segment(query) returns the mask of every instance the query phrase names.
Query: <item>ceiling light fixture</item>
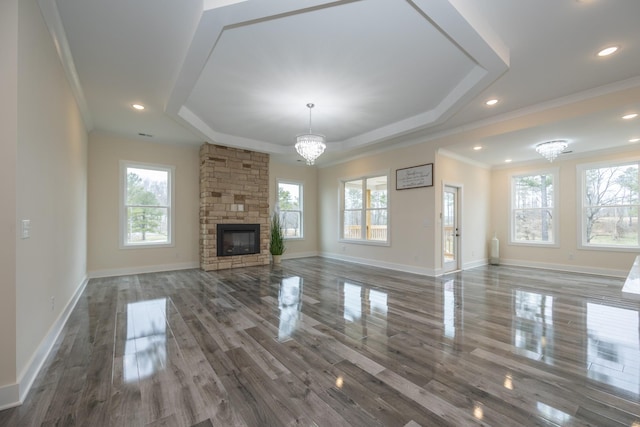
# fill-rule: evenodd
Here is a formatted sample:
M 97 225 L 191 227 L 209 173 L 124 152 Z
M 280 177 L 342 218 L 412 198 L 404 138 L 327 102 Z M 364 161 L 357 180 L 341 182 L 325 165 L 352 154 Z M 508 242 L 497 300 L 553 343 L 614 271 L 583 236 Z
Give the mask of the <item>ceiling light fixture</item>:
M 474 145 L 473 150 L 478 151 L 483 149 L 483 147 L 478 145 L 479 146 L 475 146 Z
M 311 126 L 311 111 L 314 106 L 313 102 L 306 105 L 309 109 L 309 133 L 298 135 L 296 138 L 295 150 L 306 160 L 307 165 L 313 165 L 315 161 L 326 149 L 325 136 L 312 133 Z
M 553 140 L 538 144 L 535 148 L 536 152 L 544 157 L 551 162 L 561 153 L 569 146 L 566 140 Z
M 610 46 L 612 47 L 608 47 L 599 51 L 597 55 L 601 57 L 609 56 L 610 55 L 614 53 L 618 50 L 618 46 Z
M 633 113 L 629 114 L 622 116 L 623 119 L 628 120 L 636 118 L 639 115 L 636 113 Z
M 143 105 L 139 104 L 132 104 L 132 107 L 137 110 L 143 110 L 146 108 Z
M 499 102 L 498 99 L 491 99 L 487 101 L 484 103 L 488 106 L 493 106 L 497 104 Z
M 633 138 L 628 141 L 632 143 L 639 142 L 640 140 L 640 138 Z

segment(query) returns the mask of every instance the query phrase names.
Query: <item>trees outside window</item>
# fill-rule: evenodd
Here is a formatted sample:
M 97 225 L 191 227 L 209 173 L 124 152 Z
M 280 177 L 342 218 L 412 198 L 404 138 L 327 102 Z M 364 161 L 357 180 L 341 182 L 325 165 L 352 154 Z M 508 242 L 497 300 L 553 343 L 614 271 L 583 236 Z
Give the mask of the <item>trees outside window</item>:
M 579 167 L 579 181 L 581 185 L 581 229 L 582 246 L 589 247 L 597 247 L 638 248 L 640 245 L 638 225 L 639 203 L 638 193 L 639 179 L 639 161 L 614 164 L 584 165 Z
M 280 221 L 284 236 L 287 239 L 303 237 L 303 184 L 290 181 L 278 180 L 278 205 L 280 216 Z
M 556 243 L 557 227 L 557 219 L 555 213 L 557 203 L 556 178 L 556 173 L 546 171 L 532 174 L 513 176 L 511 180 L 511 225 L 510 242 L 515 243 L 541 245 L 552 245 Z
M 121 246 L 126 247 L 132 246 L 159 245 L 170 245 L 172 241 L 171 234 L 171 222 L 172 206 L 171 201 L 173 168 L 164 166 L 135 164 L 126 162 L 121 162 L 121 171 L 123 184 L 121 198 L 122 202 L 121 213 Z
M 345 240 L 355 240 L 388 242 L 388 194 L 387 187 L 388 177 L 384 175 L 367 177 L 342 182 L 342 223 L 341 238 Z

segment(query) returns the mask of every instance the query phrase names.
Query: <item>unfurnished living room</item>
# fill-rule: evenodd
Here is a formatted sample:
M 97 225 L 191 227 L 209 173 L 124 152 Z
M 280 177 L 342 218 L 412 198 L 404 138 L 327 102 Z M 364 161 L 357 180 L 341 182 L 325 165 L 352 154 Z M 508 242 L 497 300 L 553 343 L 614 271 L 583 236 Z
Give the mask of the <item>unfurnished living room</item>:
M 640 426 L 640 25 L 640 2 L 633 0 L 108 0 L 4 0 L 0 7 L 0 273 L 0 426 L 537 426 Z

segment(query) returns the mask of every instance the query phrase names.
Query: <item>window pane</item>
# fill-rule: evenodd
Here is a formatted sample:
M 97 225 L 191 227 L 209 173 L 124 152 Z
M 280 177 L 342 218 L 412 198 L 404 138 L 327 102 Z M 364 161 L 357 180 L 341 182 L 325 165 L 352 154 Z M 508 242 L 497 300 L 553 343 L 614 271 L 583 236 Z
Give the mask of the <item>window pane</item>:
M 301 237 L 301 212 L 297 211 L 285 211 L 280 213 L 281 221 L 281 226 L 285 237 Z
M 361 222 L 361 211 L 344 211 L 343 238 L 348 239 L 362 239 Z
M 280 210 L 300 210 L 301 186 L 297 184 L 279 183 L 278 187 L 279 193 L 279 204 Z
M 387 186 L 388 176 L 383 176 L 375 176 L 344 182 L 343 187 L 344 195 L 343 210 L 342 239 L 388 242 L 387 226 L 388 220 L 388 195 Z
M 363 206 L 362 199 L 363 201 L 362 187 L 363 183 L 362 180 L 357 180 L 355 181 L 345 182 L 344 187 L 344 205 L 345 209 L 361 209 Z
M 638 163 L 588 169 L 584 171 L 583 210 L 583 243 L 588 245 L 617 246 L 638 246 Z
M 514 208 L 518 209 L 527 208 L 553 207 L 553 177 L 549 175 L 540 174 L 542 175 L 520 176 L 514 178 Z
M 617 206 L 615 207 L 596 207 L 586 208 L 584 211 L 586 227 L 586 243 L 596 245 L 619 246 L 638 246 L 638 206 Z
M 553 230 L 552 211 L 549 209 L 531 209 L 527 210 L 514 210 L 514 240 L 524 242 L 553 242 Z
M 368 216 L 367 220 L 368 224 L 368 232 L 367 239 L 371 240 L 386 241 L 387 239 L 387 209 L 374 209 L 367 212 Z
M 163 171 L 157 170 L 128 167 L 127 172 L 126 205 L 132 205 L 155 206 L 168 206 L 169 199 L 168 195 L 169 193 L 168 189 L 169 175 L 168 171 Z
M 120 198 L 121 204 L 120 242 L 121 247 L 132 246 L 164 246 L 172 243 L 172 228 L 171 224 L 172 194 L 171 194 L 173 167 L 169 166 L 155 165 L 146 166 L 121 161 L 121 171 L 123 182 Z
M 128 244 L 143 243 L 164 243 L 168 242 L 168 209 L 155 207 L 126 207 L 126 227 L 127 225 L 126 235 Z
M 555 243 L 554 222 L 554 211 L 555 197 L 554 174 L 541 172 L 529 175 L 517 176 L 512 177 L 512 191 L 511 222 L 512 226 L 511 235 L 512 242 L 539 244 L 551 244 Z
M 367 179 L 367 191 L 368 195 L 367 200 L 367 208 L 386 208 L 387 204 L 387 176 L 381 176 Z
M 634 165 L 629 165 L 591 169 L 585 171 L 585 182 L 586 186 L 585 197 L 585 206 L 591 206 L 612 205 L 637 204 L 638 200 L 638 164 Z

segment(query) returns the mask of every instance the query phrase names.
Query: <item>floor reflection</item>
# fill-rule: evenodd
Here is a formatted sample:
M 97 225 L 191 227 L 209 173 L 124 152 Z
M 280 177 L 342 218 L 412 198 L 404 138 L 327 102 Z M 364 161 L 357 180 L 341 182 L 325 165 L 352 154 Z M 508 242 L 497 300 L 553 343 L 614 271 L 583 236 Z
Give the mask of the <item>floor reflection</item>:
M 640 342 L 639 315 L 638 311 L 601 304 L 587 303 L 587 354 L 588 376 L 590 378 L 633 393 L 635 396 L 640 395 Z
M 302 303 L 303 279 L 296 276 L 282 279 L 279 292 L 278 303 L 280 313 L 278 337 L 278 341 L 285 341 L 291 338 L 292 334 L 297 329 Z
M 446 281 L 443 285 L 443 314 L 444 336 L 452 339 L 456 337 L 456 331 L 462 328 L 463 322 L 463 300 L 462 302 L 463 294 L 462 283 L 453 279 Z
M 381 339 L 386 339 L 387 318 L 388 308 L 388 297 L 387 293 L 358 284 L 345 281 L 339 281 L 340 296 L 339 300 L 342 301 L 342 315 L 344 322 L 344 331 L 347 336 L 356 339 L 362 339 L 372 335 L 379 335 Z
M 553 364 L 554 331 L 553 326 L 553 296 L 517 289 L 513 291 L 514 305 L 513 336 L 513 344 L 516 349 L 517 353 L 536 360 L 541 360 L 548 364 Z
M 127 304 L 127 322 L 126 339 L 124 347 L 123 364 L 123 374 L 125 382 L 132 382 L 149 377 L 158 371 L 165 368 L 167 355 L 166 344 L 166 298 L 144 301 Z
M 572 420 L 571 415 L 558 409 L 548 405 L 541 402 L 537 402 L 537 408 L 540 413 L 542 417 L 552 422 L 560 425 L 564 425 Z

